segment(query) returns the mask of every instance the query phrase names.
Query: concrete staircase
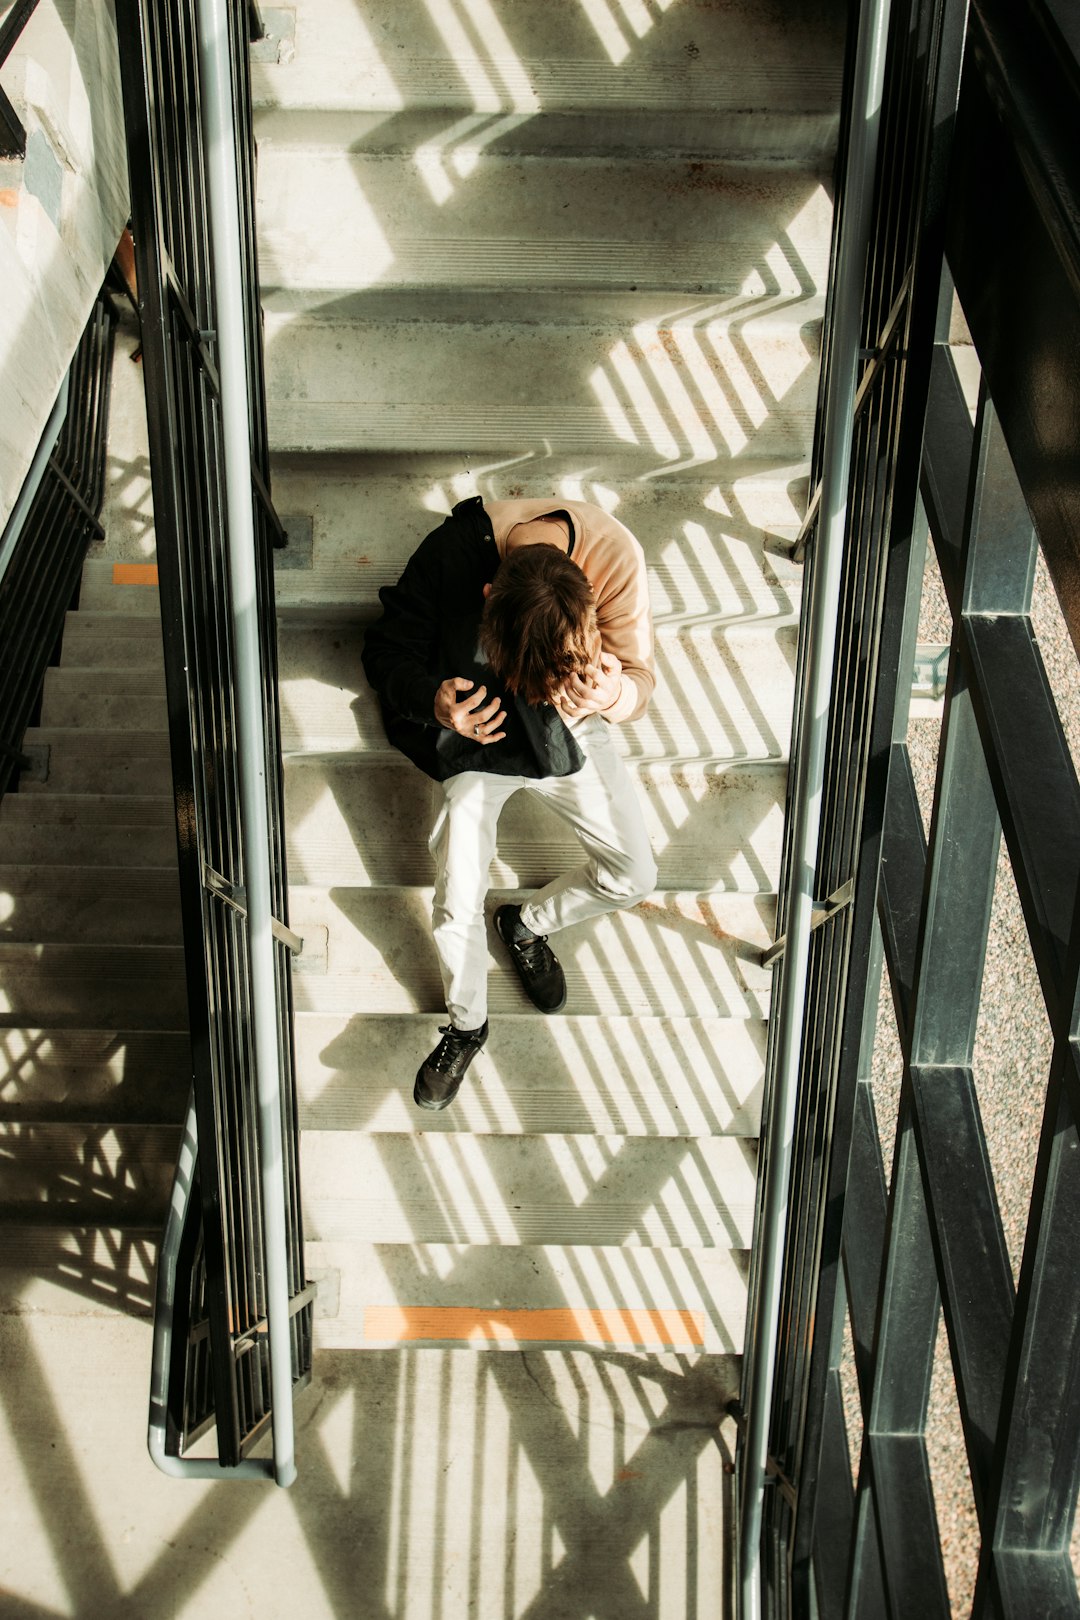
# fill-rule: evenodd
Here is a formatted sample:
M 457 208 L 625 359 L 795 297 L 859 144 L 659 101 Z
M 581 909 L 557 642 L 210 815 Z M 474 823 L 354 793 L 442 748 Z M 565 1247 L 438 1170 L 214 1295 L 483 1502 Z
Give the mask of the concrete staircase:
M 274 1585 L 274 1546 L 313 1544 L 316 1502 L 334 1527 L 319 1558 L 384 1586 L 385 1612 L 556 1615 L 723 1612 L 729 1435 L 721 1425 L 742 1342 L 769 979 L 758 958 L 772 934 L 800 580 L 762 550 L 765 536 L 796 531 L 805 493 L 830 225 L 827 183 L 839 96 L 839 6 L 434 0 L 399 7 L 307 0 L 293 10 L 263 8 L 270 35 L 255 48 L 260 229 L 275 500 L 291 534 L 277 577 L 293 925 L 306 937 L 295 980 L 309 1274 L 319 1278 L 317 1393 L 299 1403 L 301 1480 L 245 1577 L 269 1614 L 296 1612 Z M 591 499 L 616 511 L 646 547 L 653 596 L 659 685 L 647 717 L 619 733 L 645 804 L 661 874 L 648 903 L 558 937 L 570 989 L 566 1015 L 542 1019 L 492 952 L 490 1042 L 446 1115 L 420 1115 L 411 1082 L 443 1012 L 430 924 L 430 784 L 387 745 L 358 661 L 363 627 L 413 548 L 457 498 L 472 493 Z M 102 1301 L 112 1254 L 129 1318 L 146 1311 L 149 1244 L 164 1208 L 186 1083 L 183 989 L 156 592 L 133 408 L 106 546 L 90 562 L 31 744 L 36 768 L 0 809 L 0 1045 L 7 1056 L 6 1297 L 73 1332 L 73 1297 Z M 524 894 L 574 856 L 557 823 L 522 795 L 504 813 L 490 903 Z M 152 1479 L 145 1498 L 163 1543 L 173 1532 L 177 1488 Z M 141 1426 L 144 1388 L 124 1389 L 122 1424 Z M 357 1613 L 324 1575 L 327 1614 Z M 343 1500 L 363 1505 L 363 1548 Z M 360 1463 L 371 1441 L 393 1461 Z

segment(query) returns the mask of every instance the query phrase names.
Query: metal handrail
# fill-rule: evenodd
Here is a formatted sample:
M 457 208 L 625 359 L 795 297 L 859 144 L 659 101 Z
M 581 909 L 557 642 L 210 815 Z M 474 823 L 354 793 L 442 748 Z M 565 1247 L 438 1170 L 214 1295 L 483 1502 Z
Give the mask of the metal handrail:
M 247 879 L 247 910 L 256 1070 L 266 1297 L 271 1369 L 274 1466 L 276 1483 L 286 1487 L 296 1479 L 293 1420 L 286 1221 L 286 1182 L 283 1159 L 281 1069 L 273 926 L 271 855 L 263 716 L 257 570 L 251 470 L 250 427 L 240 215 L 228 17 L 223 0 L 197 0 L 203 92 L 201 107 L 206 154 L 212 257 L 216 288 L 227 516 L 227 560 L 235 647 L 240 801 Z
M 761 1536 L 789 1198 L 792 1153 L 824 772 L 824 763 L 844 545 L 861 325 L 861 292 L 869 238 L 890 0 L 876 0 L 860 17 L 847 159 L 845 200 L 835 270 L 829 389 L 825 402 L 821 496 L 807 639 L 809 653 L 801 689 L 803 708 L 790 813 L 794 819 L 783 980 L 776 1026 L 778 1046 L 773 1094 L 763 1144 L 765 1191 L 754 1242 L 759 1255 L 756 1333 L 740 1471 L 739 1620 L 761 1620 Z
M 188 1330 L 172 1333 L 166 1455 L 179 1455 L 216 1422 L 218 1454 L 227 1478 L 273 1424 L 279 1483 L 293 1478 L 291 1398 L 311 1377 L 312 1288 L 305 1286 L 290 964 L 301 939 L 289 929 L 271 547 L 281 531 L 270 502 L 254 212 L 254 156 L 243 0 L 117 0 L 156 527 L 199 1156 L 187 1236 L 177 1249 L 173 1308 Z

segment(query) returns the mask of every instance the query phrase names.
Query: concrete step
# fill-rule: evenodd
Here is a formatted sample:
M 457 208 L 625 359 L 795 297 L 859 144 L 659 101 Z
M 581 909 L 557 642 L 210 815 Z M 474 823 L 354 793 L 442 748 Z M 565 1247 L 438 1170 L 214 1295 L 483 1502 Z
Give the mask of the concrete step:
M 646 555 L 654 620 L 658 625 L 693 620 L 782 620 L 797 613 L 802 571 L 763 553 L 764 535 L 796 536 L 805 504 L 805 466 L 764 464 L 733 478 L 623 479 L 618 468 L 593 468 L 585 478 L 563 458 L 567 470 L 558 474 L 547 459 L 532 471 L 529 458 L 512 460 L 505 467 L 464 469 L 460 461 L 431 456 L 370 458 L 278 458 L 274 470 L 274 499 L 290 534 L 290 545 L 275 554 L 278 611 L 307 608 L 375 611 L 378 589 L 397 580 L 409 555 L 456 501 L 476 493 L 492 500 L 515 497 L 587 500 L 616 512 L 641 541 Z
M 770 943 L 774 908 L 771 898 L 734 895 L 690 895 L 668 892 L 630 909 L 565 929 L 558 934 L 556 950 L 566 975 L 569 1014 L 755 1018 L 767 1015 L 771 976 L 760 964 L 761 951 Z M 293 981 L 297 1010 L 330 1014 L 442 1012 L 445 1004 L 431 929 L 431 890 L 293 887 L 290 891 L 291 926 L 306 937 L 326 927 L 328 972 L 299 972 Z M 490 1009 L 495 1013 L 527 1012 L 532 1008 L 504 956 L 504 948 L 489 931 Z M 494 893 L 490 898 L 491 911 L 507 896 Z
M 151 669 L 98 669 L 91 671 L 66 664 L 46 671 L 41 708 L 42 728 L 84 728 L 118 734 L 126 732 L 165 732 L 168 724 L 163 665 Z
M 167 869 L 176 872 L 177 848 L 172 796 L 107 793 L 9 792 L 0 803 L 0 855 L 6 864 L 48 867 L 93 867 L 117 869 Z
M 721 485 L 714 480 L 627 483 L 618 494 L 599 480 L 533 478 L 448 472 L 433 458 L 422 458 L 412 471 L 346 473 L 307 458 L 285 458 L 274 473 L 274 498 L 291 537 L 289 546 L 274 553 L 278 610 L 291 616 L 365 619 L 378 611 L 378 590 L 397 580 L 410 553 L 458 499 L 482 486 L 491 499 L 517 494 L 589 499 L 617 510 L 645 548 L 654 621 L 660 628 L 694 622 L 786 622 L 797 616 L 802 571 L 762 551 L 766 534 L 793 539 L 798 530 L 805 486 L 802 464 L 764 469 Z M 98 609 L 69 615 L 61 664 L 91 670 L 162 669 L 156 589 L 130 584 L 108 559 L 92 559 L 84 565 L 82 596 Z M 384 465 L 384 457 L 371 457 L 372 469 Z
M 301 1148 L 305 1238 L 309 1241 L 361 1241 L 367 1243 L 422 1243 L 744 1249 L 749 1245 L 753 1219 L 755 1170 L 753 1145 L 735 1138 L 645 1140 L 619 1137 L 480 1137 L 447 1134 L 366 1136 L 361 1133 L 323 1131 L 307 1135 Z
M 86 726 L 27 728 L 22 749 L 32 759 L 32 769 L 20 777 L 19 793 L 27 797 L 78 794 L 141 798 L 172 793 L 172 776 L 166 730 L 151 732 L 96 730 Z
M 657 690 L 644 718 L 619 728 L 624 753 L 631 759 L 663 762 L 782 760 L 787 754 L 794 686 L 795 626 L 691 626 L 656 637 Z M 285 625 L 279 639 L 282 744 L 285 754 L 361 753 L 391 757 L 375 697 L 361 668 L 361 628 L 342 623 L 329 634 L 324 626 Z M 47 672 L 39 732 L 112 733 L 120 749 L 120 733 L 164 734 L 167 722 L 163 675 L 150 671 L 97 671 L 90 682 L 85 671 L 61 667 Z M 93 787 L 108 791 L 108 782 L 96 777 Z M 156 791 L 157 781 L 142 788 L 143 793 Z M 90 782 L 70 784 L 90 790 Z
M 147 946 L 68 944 L 31 944 L 0 941 L 0 1029 L 39 1027 L 48 1029 L 162 1031 L 173 1032 L 187 1028 L 188 1015 L 182 950 L 169 946 Z
M 497 300 L 489 300 L 485 322 L 423 320 L 380 323 L 334 317 L 269 314 L 265 326 L 270 444 L 274 451 L 320 452 L 398 450 L 523 454 L 573 453 L 589 461 L 619 451 L 626 466 L 657 475 L 678 464 L 711 467 L 729 476 L 741 457 L 795 462 L 810 454 L 814 421 L 821 299 L 792 300 L 719 300 L 661 324 L 578 323 L 514 324 L 502 319 Z
M 106 626 L 125 638 L 141 635 L 133 620 L 153 621 L 153 630 L 145 626 L 141 634 L 161 638 L 157 564 L 151 560 L 134 564 L 105 557 L 90 557 L 84 562 L 77 617 L 85 634 L 103 618 Z
M 183 1118 L 191 1077 L 191 1049 L 187 1031 L 106 1029 L 5 1028 L 0 1057 L 0 1117 L 12 1121 L 82 1120 L 89 1123 L 176 1124 Z
M 431 1015 L 375 1015 L 359 1012 L 341 1017 L 301 1013 L 294 1024 L 301 1125 L 304 1130 L 502 1134 L 588 1134 L 638 1136 L 756 1135 L 759 1126 L 766 1025 L 758 1019 L 661 1017 L 492 1016 L 489 1042 L 476 1059 L 453 1106 L 442 1113 L 420 1113 L 411 1099 L 415 1073 L 438 1039 L 436 1019 Z
M 173 801 L 171 795 L 128 795 L 103 793 L 35 794 L 8 792 L 0 802 L 0 823 L 5 839 L 20 829 L 30 827 L 52 827 L 55 840 L 62 841 L 74 832 L 85 830 L 93 836 L 96 829 L 105 829 L 108 838 L 118 831 L 135 834 L 140 829 L 148 833 L 173 825 Z M 132 862 L 134 865 L 158 865 L 158 861 Z
M 434 789 L 407 761 L 338 755 L 297 756 L 286 762 L 287 853 L 290 878 L 298 884 L 430 885 L 433 871 L 427 844 L 433 817 Z M 774 890 L 779 866 L 786 766 L 773 764 L 708 768 L 631 763 L 660 867 L 658 887 L 760 893 Z M 49 867 L 176 869 L 176 837 L 171 799 L 39 792 L 9 795 L 0 811 L 0 850 L 6 863 Z M 523 792 L 510 801 L 500 821 L 499 850 L 490 872 L 493 886 L 537 886 L 578 858 L 579 845 L 532 795 Z
M 163 669 L 163 652 L 161 630 L 157 614 L 100 613 L 81 610 L 68 613 L 65 621 L 61 659 L 62 667 L 88 670 Z M 96 560 L 84 565 L 84 580 L 88 571 L 113 573 L 113 564 Z M 129 602 L 133 588 L 117 585 L 117 593 L 124 591 Z
M 778 760 L 786 759 L 794 688 L 795 627 L 692 627 L 656 637 L 657 690 L 643 719 L 617 728 L 626 758 L 664 762 Z M 377 703 L 360 665 L 361 635 L 345 625 L 328 634 L 323 627 L 287 627 L 280 639 L 282 743 L 286 753 L 388 752 Z
M 0 1219 L 31 1223 L 105 1224 L 144 1227 L 164 1220 L 181 1133 L 179 1126 L 107 1125 L 57 1121 L 26 1123 L 0 1122 L 0 1146 L 5 1164 L 0 1196 Z
M 413 146 L 424 133 L 454 185 L 467 179 L 469 150 L 500 144 L 541 148 L 570 142 L 618 147 L 653 144 L 703 150 L 801 151 L 834 138 L 843 20 L 841 7 L 741 3 L 650 12 L 642 7 L 605 8 L 513 0 L 499 9 L 461 13 L 409 4 L 363 15 L 342 0 L 306 1 L 270 30 L 277 37 L 255 48 L 252 75 L 261 141 L 272 140 L 294 124 L 309 127 L 309 110 L 353 112 L 346 146 L 365 136 L 383 146 L 396 142 Z M 438 114 L 420 124 L 417 113 L 426 108 Z
M 478 157 L 450 207 L 431 193 L 430 176 L 411 154 L 358 152 L 339 146 L 272 142 L 260 152 L 258 204 L 260 279 L 265 307 L 308 311 L 349 297 L 354 314 L 431 312 L 438 319 L 484 317 L 477 303 L 496 295 L 504 317 L 516 300 L 524 321 L 568 312 L 619 315 L 630 324 L 666 315 L 675 295 L 803 298 L 823 290 L 827 280 L 832 210 L 830 198 L 813 173 L 779 167 L 645 156 Z
M 307 1273 L 319 1284 L 317 1337 L 322 1348 L 358 1350 L 426 1345 L 462 1349 L 520 1349 L 542 1345 L 589 1345 L 632 1352 L 733 1353 L 743 1340 L 746 1290 L 744 1256 L 723 1248 L 654 1249 L 648 1248 L 363 1243 L 309 1241 L 306 1246 Z
M 333 1620 L 358 1611 L 357 1592 L 402 1620 L 476 1620 L 541 1612 L 553 1619 L 641 1610 L 661 1620 L 722 1614 L 731 1580 L 728 1533 L 734 1429 L 725 1406 L 738 1390 L 738 1358 L 668 1352 L 653 1356 L 561 1346 L 517 1354 L 470 1354 L 436 1348 L 317 1352 L 317 1384 L 295 1402 L 300 1478 L 291 1492 L 239 1488 L 232 1480 L 178 1483 L 157 1473 L 145 1458 L 146 1406 L 151 1343 L 140 1254 L 129 1232 L 85 1257 L 73 1246 L 59 1279 L 14 1271 L 0 1318 L 0 1348 L 11 1415 L 13 1488 L 5 1505 L 5 1584 L 12 1613 L 70 1612 L 72 1587 L 81 1613 L 104 1617 L 133 1612 L 179 1620 L 204 1620 L 208 1612 L 258 1613 L 274 1620 L 295 1611 L 301 1581 L 304 1620 Z M 64 1525 L 75 1525 L 58 1570 L 53 1549 Z M 111 1282 L 116 1302 L 107 1314 L 99 1295 Z
M 125 824 L 120 808 L 114 811 L 117 821 L 81 824 L 22 815 L 17 819 L 0 815 L 0 850 L 6 863 L 41 868 L 89 867 L 122 871 L 129 869 L 177 870 L 177 844 L 171 801 L 153 800 L 162 805 L 164 813 L 160 825 Z M 19 796 L 30 806 L 52 806 L 54 796 L 44 793 Z M 67 796 L 55 795 L 62 805 Z M 123 800 L 114 799 L 110 802 L 122 805 Z
M 781 759 L 786 756 L 793 691 L 795 627 L 692 627 L 656 637 L 657 690 L 643 719 L 617 728 L 626 757 L 638 760 L 720 760 Z M 344 625 L 329 635 L 324 627 L 285 626 L 280 641 L 281 699 L 283 746 L 287 753 L 388 752 L 378 707 L 361 666 L 360 630 Z
M 289 871 L 292 882 L 304 884 L 429 885 L 434 879 L 428 844 L 439 790 L 404 760 L 377 761 L 349 755 L 300 756 L 288 760 L 285 773 Z M 783 829 L 784 765 L 731 766 L 726 769 L 630 763 L 659 865 L 658 888 L 763 893 L 776 889 Z M 535 887 L 580 861 L 580 844 L 535 793 L 519 792 L 507 804 L 499 823 L 499 851 L 490 871 L 492 884 L 501 887 Z M 142 830 L 132 851 L 143 854 Z M 47 844 L 50 828 L 36 835 Z
M 28 866 L 0 865 L 0 896 L 4 897 L 0 914 L 0 939 L 53 943 L 180 945 L 182 941 L 178 876 L 174 859 L 171 869 L 84 867 L 62 865 Z

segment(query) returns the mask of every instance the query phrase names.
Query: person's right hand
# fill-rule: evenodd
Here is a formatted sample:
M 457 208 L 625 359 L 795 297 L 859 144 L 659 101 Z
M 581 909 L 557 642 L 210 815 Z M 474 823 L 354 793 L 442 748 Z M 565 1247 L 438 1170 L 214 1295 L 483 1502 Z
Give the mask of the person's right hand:
M 493 743 L 503 738 L 506 733 L 498 729 L 506 717 L 498 695 L 486 703 L 487 690 L 485 685 L 476 686 L 473 681 L 460 677 L 453 677 L 442 682 L 436 693 L 434 707 L 435 718 L 444 727 L 483 744 Z

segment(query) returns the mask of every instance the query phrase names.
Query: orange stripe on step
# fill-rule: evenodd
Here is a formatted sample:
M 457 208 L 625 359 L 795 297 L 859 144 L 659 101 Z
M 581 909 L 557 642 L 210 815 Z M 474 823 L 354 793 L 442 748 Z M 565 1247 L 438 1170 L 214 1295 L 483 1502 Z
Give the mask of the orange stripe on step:
M 364 1310 L 364 1339 L 372 1342 L 432 1340 L 486 1343 L 561 1342 L 645 1345 L 659 1345 L 672 1348 L 701 1348 L 704 1343 L 704 1320 L 702 1312 L 679 1310 L 565 1308 L 547 1309 L 488 1309 L 468 1307 L 370 1306 Z
M 158 564 L 113 563 L 113 583 L 117 585 L 158 585 Z

